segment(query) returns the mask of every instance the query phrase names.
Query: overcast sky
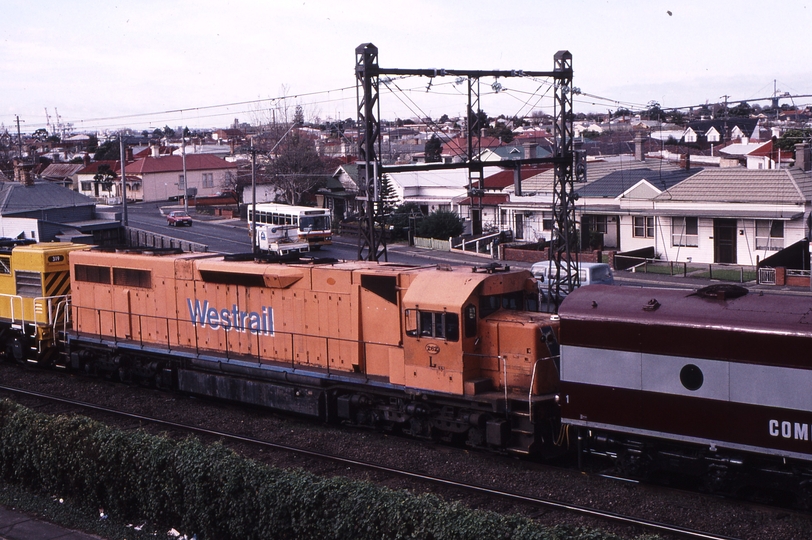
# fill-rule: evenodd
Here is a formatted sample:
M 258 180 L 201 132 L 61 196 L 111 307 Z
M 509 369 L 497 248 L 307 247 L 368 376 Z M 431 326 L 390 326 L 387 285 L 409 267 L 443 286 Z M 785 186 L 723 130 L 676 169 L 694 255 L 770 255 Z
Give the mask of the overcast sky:
M 171 126 L 224 127 L 237 118 L 242 122 L 267 121 L 300 103 L 308 119 L 356 118 L 355 48 L 368 41 L 378 47 L 381 68 L 505 69 L 551 71 L 555 52 L 568 49 L 573 57 L 574 85 L 589 96 L 575 97 L 576 112 L 645 107 L 652 100 L 667 108 L 721 101 L 726 94 L 732 103 L 771 96 L 775 88 L 795 95 L 812 94 L 812 66 L 810 62 L 812 7 L 804 0 L 786 0 L 771 7 L 764 1 L 592 0 L 519 0 L 500 2 L 477 0 L 296 0 L 155 0 L 90 2 L 77 0 L 4 1 L 0 23 L 0 123 L 14 133 L 18 114 L 24 133 L 46 125 L 46 107 L 54 123 L 56 112 L 77 131 Z M 392 80 L 381 92 L 381 118 L 458 115 L 467 107 L 466 89 L 452 78 L 430 79 L 414 78 Z M 543 79 L 501 79 L 502 91 L 493 93 L 491 79 L 481 79 L 482 107 L 490 116 L 528 114 L 537 108 L 552 113 L 551 92 Z M 811 98 L 798 98 L 795 105 L 812 104 Z

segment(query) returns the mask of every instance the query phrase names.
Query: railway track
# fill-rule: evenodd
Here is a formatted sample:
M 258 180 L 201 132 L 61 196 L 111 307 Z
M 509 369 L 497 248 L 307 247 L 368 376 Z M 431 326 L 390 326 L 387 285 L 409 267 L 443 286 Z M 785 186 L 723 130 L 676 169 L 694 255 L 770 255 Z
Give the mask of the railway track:
M 0 392 L 44 400 L 98 413 L 186 432 L 238 443 L 248 444 L 263 448 L 294 453 L 298 455 L 328 461 L 342 465 L 429 483 L 482 496 L 500 499 L 540 509 L 552 509 L 595 519 L 644 529 L 648 531 L 673 537 L 712 540 L 731 540 L 736 537 L 715 534 L 671 524 L 659 522 L 596 508 L 564 502 L 555 499 L 531 496 L 490 487 L 468 483 L 442 477 L 379 464 L 372 462 L 260 439 L 153 417 L 22 388 L 0 385 Z

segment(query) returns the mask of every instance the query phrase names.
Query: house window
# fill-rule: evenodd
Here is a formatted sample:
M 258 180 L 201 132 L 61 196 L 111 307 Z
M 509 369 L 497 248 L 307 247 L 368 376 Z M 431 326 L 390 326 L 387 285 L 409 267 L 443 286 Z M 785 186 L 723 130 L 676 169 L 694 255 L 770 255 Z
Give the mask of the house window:
M 776 220 L 756 220 L 756 250 L 768 250 L 775 251 L 783 249 L 784 245 L 784 222 Z
M 654 217 L 648 216 L 636 216 L 634 219 L 633 236 L 641 238 L 654 238 Z
M 203 173 L 203 188 L 213 188 L 214 184 L 213 173 Z
M 182 174 L 178 176 L 178 190 L 180 191 L 184 191 L 185 185 L 185 178 Z
M 605 234 L 607 233 L 607 216 L 591 216 L 591 218 L 589 221 L 589 232 L 595 232 Z
M 85 192 L 89 192 L 92 191 L 92 182 L 88 181 L 82 181 L 81 184 L 81 191 Z
M 542 230 L 547 231 L 553 231 L 553 221 L 551 213 L 542 213 Z
M 672 246 L 698 247 L 698 217 L 672 217 Z

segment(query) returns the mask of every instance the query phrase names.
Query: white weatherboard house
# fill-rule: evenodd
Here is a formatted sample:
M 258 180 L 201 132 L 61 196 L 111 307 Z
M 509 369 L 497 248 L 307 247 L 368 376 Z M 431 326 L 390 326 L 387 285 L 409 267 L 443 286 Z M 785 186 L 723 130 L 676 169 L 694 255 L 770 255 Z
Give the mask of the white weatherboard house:
M 391 185 L 395 192 L 400 203 L 413 202 L 419 205 L 423 214 L 427 215 L 438 210 L 452 210 L 452 202 L 455 198 L 466 194 L 469 182 L 467 169 L 460 169 L 435 170 L 427 171 L 413 171 L 386 173 Z

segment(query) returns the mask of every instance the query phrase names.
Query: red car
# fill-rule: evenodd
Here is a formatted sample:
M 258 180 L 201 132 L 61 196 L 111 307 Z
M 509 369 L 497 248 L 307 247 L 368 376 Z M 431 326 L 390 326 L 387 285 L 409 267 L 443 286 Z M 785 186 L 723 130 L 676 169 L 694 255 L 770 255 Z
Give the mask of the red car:
M 186 212 L 182 211 L 171 211 L 167 216 L 167 222 L 169 226 L 192 226 L 192 219 Z

